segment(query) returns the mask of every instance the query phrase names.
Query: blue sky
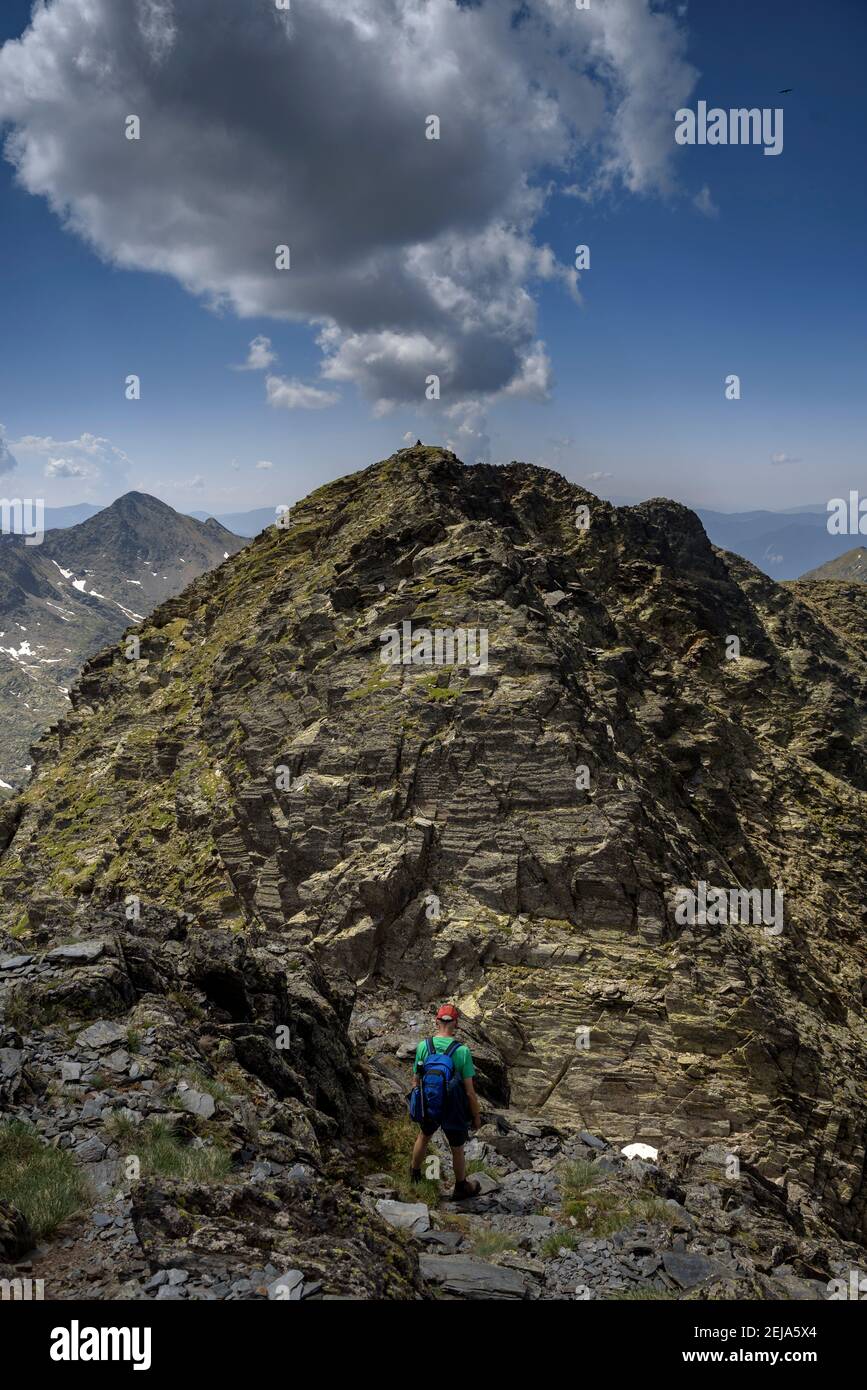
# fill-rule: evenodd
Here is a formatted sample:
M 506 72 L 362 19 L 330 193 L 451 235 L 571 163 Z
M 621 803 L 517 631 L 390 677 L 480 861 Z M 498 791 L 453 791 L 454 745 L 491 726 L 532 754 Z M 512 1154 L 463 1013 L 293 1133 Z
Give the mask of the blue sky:
M 659 64 L 691 64 L 700 74 L 684 105 L 783 107 L 784 152 L 769 158 L 757 147 L 674 147 L 671 113 L 671 150 L 650 151 L 645 170 L 617 151 L 617 175 L 593 183 L 602 155 L 587 151 L 569 168 L 547 163 L 541 139 L 531 148 L 530 184 L 550 187 L 549 197 L 520 234 L 569 267 L 577 242 L 591 247 L 591 268 L 580 276 L 580 305 L 561 275 L 525 277 L 549 365 L 543 390 L 506 389 L 486 396 L 458 390 L 465 411 L 448 417 L 445 404 L 401 399 L 380 415 L 349 343 L 343 338 L 335 374 L 325 378 L 317 333 L 330 315 L 347 335 L 366 332 L 320 284 L 301 290 L 306 306 L 294 323 L 266 311 L 238 312 L 239 283 L 224 247 L 216 282 L 229 296 L 218 311 L 178 280 L 178 248 L 166 250 L 168 274 L 111 264 L 65 225 L 43 196 L 18 186 L 11 163 L 0 165 L 0 274 L 2 285 L 0 420 L 17 467 L 0 481 L 6 495 L 44 496 L 53 507 L 87 499 L 101 504 L 133 486 L 154 493 L 182 510 L 234 511 L 292 501 L 320 483 L 387 456 L 409 436 L 454 444 L 462 458 L 521 459 L 553 466 L 605 496 L 630 499 L 663 494 L 721 510 L 794 507 L 867 487 L 864 465 L 867 332 L 865 322 L 863 130 L 867 7 L 857 0 L 734 2 L 664 7 L 686 40 L 678 58 L 662 47 Z M 306 383 L 337 402 L 320 409 L 277 408 L 267 403 L 263 371 L 235 371 L 257 334 L 269 338 L 279 380 Z M 59 198 L 84 200 L 104 191 L 109 212 L 118 207 L 108 172 L 72 168 L 67 156 Z M 19 37 L 29 25 L 30 3 L 6 0 L 0 15 L 0 41 Z M 618 71 L 619 83 L 641 85 L 640 55 L 629 54 Z M 129 372 L 142 377 L 142 400 L 127 402 L 122 385 Z M 722 384 L 730 372 L 741 377 L 742 399 L 725 401 Z M 415 334 L 395 291 L 394 332 Z M 394 190 L 395 220 L 414 190 L 405 177 Z M 37 120 L 22 96 L 7 129 Z M 332 142 L 327 155 L 328 178 L 345 178 Z M 149 230 L 149 263 L 162 264 L 158 230 Z M 129 234 L 112 228 L 106 235 L 114 255 Z M 485 265 L 468 291 L 485 301 Z M 256 85 L 256 52 L 246 55 L 251 87 Z M 256 224 L 254 197 L 238 227 Z M 307 179 L 306 195 L 314 205 L 320 185 Z M 342 222 L 346 241 L 353 239 L 352 216 Z M 514 206 L 512 189 L 493 213 Z M 51 0 L 60 11 L 78 0 Z M 106 442 L 79 447 L 86 435 Z M 191 127 L 204 118 L 192 105 Z M 578 183 L 583 197 L 562 192 Z

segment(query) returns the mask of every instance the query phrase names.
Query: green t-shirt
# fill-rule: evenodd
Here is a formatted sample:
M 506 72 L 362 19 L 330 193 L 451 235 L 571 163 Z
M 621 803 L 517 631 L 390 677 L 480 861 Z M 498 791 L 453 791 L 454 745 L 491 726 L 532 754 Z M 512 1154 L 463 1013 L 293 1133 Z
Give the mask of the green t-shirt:
M 472 1078 L 475 1074 L 475 1069 L 470 1050 L 467 1045 L 461 1044 L 453 1055 L 455 1069 L 462 1079 Z M 414 1073 L 419 1071 L 428 1054 L 427 1040 L 423 1039 L 418 1045 L 415 1056 L 414 1067 Z M 443 1054 L 455 1039 L 449 1037 L 436 1035 L 432 1039 L 436 1053 Z

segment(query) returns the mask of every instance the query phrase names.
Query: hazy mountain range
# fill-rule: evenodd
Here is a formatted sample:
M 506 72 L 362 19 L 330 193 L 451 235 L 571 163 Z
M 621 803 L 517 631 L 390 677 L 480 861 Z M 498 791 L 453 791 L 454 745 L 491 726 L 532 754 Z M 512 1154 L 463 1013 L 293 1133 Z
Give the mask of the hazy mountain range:
M 827 528 L 828 512 L 822 509 L 789 512 L 753 511 L 729 514 L 698 508 L 697 512 L 712 542 L 749 560 L 772 578 L 779 580 L 798 578 L 810 570 L 837 558 L 858 545 L 859 537 L 850 535 L 830 535 Z

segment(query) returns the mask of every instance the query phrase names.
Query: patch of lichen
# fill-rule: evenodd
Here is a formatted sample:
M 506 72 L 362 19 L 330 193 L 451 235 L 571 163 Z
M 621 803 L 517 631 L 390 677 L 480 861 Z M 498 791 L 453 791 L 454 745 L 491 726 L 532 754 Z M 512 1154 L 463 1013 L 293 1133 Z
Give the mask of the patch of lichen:
M 374 695 L 381 695 L 385 693 L 388 686 L 394 686 L 393 679 L 389 678 L 389 668 L 386 663 L 378 662 L 374 666 L 371 674 L 354 689 L 347 692 L 344 698 L 349 701 L 354 701 L 368 698 Z

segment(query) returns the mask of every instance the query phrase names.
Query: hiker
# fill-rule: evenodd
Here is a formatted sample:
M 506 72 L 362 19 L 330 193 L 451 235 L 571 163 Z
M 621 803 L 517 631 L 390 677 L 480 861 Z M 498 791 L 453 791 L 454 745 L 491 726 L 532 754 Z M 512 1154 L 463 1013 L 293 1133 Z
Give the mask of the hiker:
M 468 1123 L 471 1117 L 474 1130 L 479 1130 L 482 1122 L 473 1080 L 475 1069 L 469 1047 L 455 1038 L 459 1017 L 458 1009 L 450 1003 L 439 1008 L 436 1015 L 437 1032 L 417 1045 L 414 1064 L 413 1090 L 410 1094 L 410 1116 L 421 1126 L 412 1151 L 410 1182 L 419 1183 L 422 1177 L 422 1165 L 431 1137 L 441 1126 L 451 1149 L 455 1180 L 452 1200 L 466 1200 L 479 1194 L 481 1184 L 467 1180 L 464 1147 L 468 1137 Z

